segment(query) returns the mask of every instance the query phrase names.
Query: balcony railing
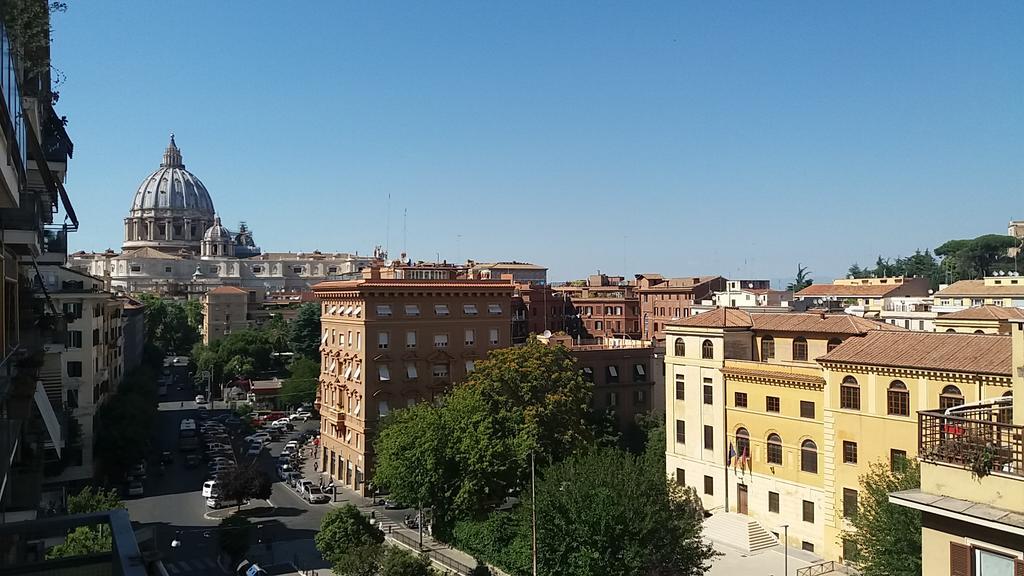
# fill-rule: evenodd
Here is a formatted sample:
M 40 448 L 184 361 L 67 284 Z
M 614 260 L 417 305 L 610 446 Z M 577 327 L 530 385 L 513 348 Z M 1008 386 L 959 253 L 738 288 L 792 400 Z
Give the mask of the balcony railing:
M 922 461 L 955 465 L 967 468 L 980 477 L 993 472 L 1024 477 L 1024 427 L 1011 424 L 1012 407 L 1009 403 L 972 409 L 952 415 L 937 411 L 919 412 L 919 454 Z

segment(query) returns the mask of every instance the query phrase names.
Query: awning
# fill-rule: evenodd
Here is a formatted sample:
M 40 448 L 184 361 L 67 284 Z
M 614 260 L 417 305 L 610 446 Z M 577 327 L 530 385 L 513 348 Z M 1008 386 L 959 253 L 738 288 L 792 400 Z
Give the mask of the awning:
M 59 458 L 61 455 L 61 432 L 59 422 L 46 394 L 42 381 L 37 381 L 34 395 L 34 399 L 42 417 L 51 440 Z

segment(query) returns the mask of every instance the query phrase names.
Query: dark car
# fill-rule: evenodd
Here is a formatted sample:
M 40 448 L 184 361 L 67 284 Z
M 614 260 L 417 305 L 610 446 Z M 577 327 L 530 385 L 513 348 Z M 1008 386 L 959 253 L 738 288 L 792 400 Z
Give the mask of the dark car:
M 201 461 L 199 455 L 193 453 L 185 456 L 184 464 L 186 468 L 197 468 Z

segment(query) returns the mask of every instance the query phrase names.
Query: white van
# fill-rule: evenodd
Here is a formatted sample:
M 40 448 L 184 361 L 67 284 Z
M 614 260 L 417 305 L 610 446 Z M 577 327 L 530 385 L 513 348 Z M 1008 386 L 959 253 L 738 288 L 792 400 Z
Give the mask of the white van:
M 202 495 L 204 498 L 208 498 L 215 497 L 219 493 L 218 484 L 218 480 L 208 480 L 203 484 L 202 491 Z

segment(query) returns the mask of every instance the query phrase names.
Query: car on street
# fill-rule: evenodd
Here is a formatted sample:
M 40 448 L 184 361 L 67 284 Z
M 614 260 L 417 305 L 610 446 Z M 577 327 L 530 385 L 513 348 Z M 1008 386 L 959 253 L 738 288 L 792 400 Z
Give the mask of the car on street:
M 271 427 L 276 428 L 283 428 L 290 425 L 291 421 L 287 418 L 282 418 L 275 420 L 271 423 Z
M 409 507 L 394 499 L 384 499 L 384 509 L 391 510 L 404 509 Z
M 143 485 L 141 481 L 136 480 L 128 483 L 127 494 L 130 496 L 143 496 L 144 492 Z
M 288 464 L 278 465 L 277 470 L 278 477 L 282 480 L 286 480 L 290 475 L 293 471 L 292 467 Z
M 293 413 L 289 416 L 289 419 L 294 421 L 297 420 L 305 422 L 309 420 L 312 416 L 311 412 L 304 410 L 300 410 Z
M 311 480 L 304 478 L 297 480 L 294 486 L 296 491 L 300 494 L 304 494 L 307 486 L 311 486 L 314 484 Z
M 244 440 L 250 443 L 257 442 L 263 443 L 268 442 L 271 438 L 270 434 L 264 431 L 260 431 L 245 437 Z
M 294 452 L 298 450 L 299 446 L 299 442 L 298 441 L 293 439 L 293 440 L 288 441 L 285 446 L 285 448 L 290 450 Z
M 246 457 L 254 459 L 259 457 L 262 452 L 262 445 L 255 445 L 250 446 L 246 453 Z
M 206 507 L 213 509 L 218 509 L 223 506 L 223 501 L 218 497 L 207 497 L 206 500 Z
M 330 501 L 330 496 L 324 493 L 319 486 L 313 485 L 306 486 L 302 497 L 308 502 L 312 504 L 322 504 Z
M 219 494 L 218 484 L 218 480 L 208 480 L 203 484 L 202 491 L 202 496 L 205 498 L 210 498 L 215 494 Z
M 197 405 L 201 405 L 206 403 L 206 399 L 204 395 L 197 395 L 195 398 L 195 402 Z

